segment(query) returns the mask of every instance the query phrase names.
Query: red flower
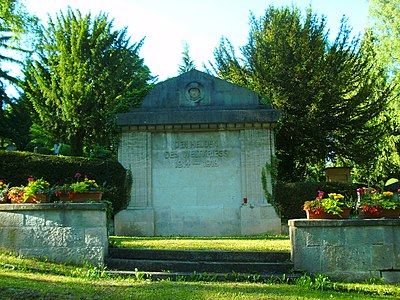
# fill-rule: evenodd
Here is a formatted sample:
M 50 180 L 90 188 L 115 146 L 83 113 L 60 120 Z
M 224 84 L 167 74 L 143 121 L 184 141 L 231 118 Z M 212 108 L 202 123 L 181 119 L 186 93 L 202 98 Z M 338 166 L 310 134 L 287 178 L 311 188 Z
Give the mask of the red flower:
M 82 176 L 81 173 L 77 172 L 74 176 L 74 178 L 78 178 Z
M 371 207 L 373 208 L 370 208 L 370 213 L 373 213 L 380 214 L 379 210 L 375 207 Z
M 32 181 L 35 180 L 31 177 L 30 177 L 26 180 L 28 181 Z

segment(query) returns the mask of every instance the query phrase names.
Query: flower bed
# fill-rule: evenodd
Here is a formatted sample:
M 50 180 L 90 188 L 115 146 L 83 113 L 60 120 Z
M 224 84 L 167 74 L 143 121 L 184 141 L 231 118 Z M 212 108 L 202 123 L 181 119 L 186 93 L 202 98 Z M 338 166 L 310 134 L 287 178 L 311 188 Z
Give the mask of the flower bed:
M 25 186 L 13 186 L 11 187 L 2 180 L 0 180 L 0 203 L 43 203 L 60 201 L 61 202 L 75 202 L 96 201 L 100 201 L 105 190 L 105 188 L 98 185 L 96 181 L 84 176 L 84 180 L 79 180 L 82 176 L 79 172 L 74 175 L 76 182 L 68 183 L 61 185 L 55 185 L 51 187 L 49 182 L 43 179 L 28 178 L 28 184 Z

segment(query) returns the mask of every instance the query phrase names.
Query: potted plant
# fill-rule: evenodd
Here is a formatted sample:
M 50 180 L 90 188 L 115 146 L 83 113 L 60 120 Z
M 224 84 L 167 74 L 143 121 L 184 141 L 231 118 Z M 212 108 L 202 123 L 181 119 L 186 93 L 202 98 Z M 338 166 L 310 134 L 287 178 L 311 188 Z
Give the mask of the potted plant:
M 351 211 L 351 207 L 345 199 L 345 198 L 342 194 L 334 193 L 330 193 L 327 198 L 324 198 L 324 191 L 318 191 L 318 195 L 315 200 L 305 201 L 303 208 L 306 212 L 307 218 L 310 219 L 329 219 L 348 218 Z
M 48 202 L 50 193 L 50 186 L 49 182 L 43 179 L 44 178 L 34 180 L 36 179 L 30 177 L 30 178 L 26 179 L 28 180 L 28 185 L 24 187 L 24 192 L 22 196 L 23 202 L 28 203 L 41 203 Z
M 390 191 L 384 191 L 382 192 L 376 189 L 363 187 L 357 190 L 357 193 L 359 197 L 358 204 L 358 210 L 360 218 L 380 218 L 384 217 L 391 218 L 398 218 L 400 215 L 400 202 L 398 198 L 394 196 L 394 193 Z
M 0 204 L 9 202 L 8 201 L 8 195 L 9 185 L 7 184 L 2 180 L 0 180 Z
M 13 203 L 41 203 L 48 202 L 50 194 L 50 183 L 43 179 L 38 179 L 36 180 L 32 178 L 28 178 L 28 186 L 11 187 L 8 189 L 8 193 L 7 195 L 9 200 Z
M 24 193 L 24 186 L 15 187 L 17 186 L 13 187 L 9 187 L 7 196 L 11 203 L 22 203 L 23 201 L 22 197 Z
M 83 176 L 79 173 L 76 173 L 74 178 L 76 178 L 76 182 L 69 184 L 64 184 L 63 186 L 55 188 L 56 192 L 56 196 L 58 196 L 62 202 L 66 202 L 70 201 L 75 202 L 82 202 L 90 200 L 95 201 L 101 201 L 104 189 L 98 185 L 96 181 L 85 176 L 83 181 L 79 179 Z

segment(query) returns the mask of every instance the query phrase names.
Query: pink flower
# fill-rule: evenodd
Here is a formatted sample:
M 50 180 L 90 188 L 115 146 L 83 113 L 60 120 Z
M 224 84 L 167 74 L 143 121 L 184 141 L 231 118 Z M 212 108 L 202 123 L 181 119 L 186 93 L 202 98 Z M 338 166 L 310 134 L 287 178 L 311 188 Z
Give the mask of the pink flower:
M 32 181 L 35 180 L 31 177 L 30 177 L 26 180 L 28 181 Z
M 321 200 L 323 198 L 324 194 L 324 192 L 320 190 L 316 191 L 318 192 L 318 197 L 317 195 L 316 200 Z
M 78 178 L 82 176 L 81 173 L 77 172 L 74 176 L 74 178 Z

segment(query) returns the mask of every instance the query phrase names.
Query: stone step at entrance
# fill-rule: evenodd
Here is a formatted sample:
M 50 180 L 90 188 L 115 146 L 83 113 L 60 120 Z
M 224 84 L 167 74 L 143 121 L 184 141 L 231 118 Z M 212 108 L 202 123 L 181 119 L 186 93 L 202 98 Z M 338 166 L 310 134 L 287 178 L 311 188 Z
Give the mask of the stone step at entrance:
M 229 280 L 237 280 L 249 278 L 251 276 L 264 279 L 275 277 L 299 277 L 292 273 L 293 265 L 290 261 L 290 254 L 281 252 L 228 251 L 177 250 L 155 250 L 143 249 L 109 248 L 109 257 L 106 262 L 107 268 L 110 274 L 138 276 L 138 274 L 150 276 L 154 279 L 176 278 L 194 279 L 208 276 L 202 279 Z

